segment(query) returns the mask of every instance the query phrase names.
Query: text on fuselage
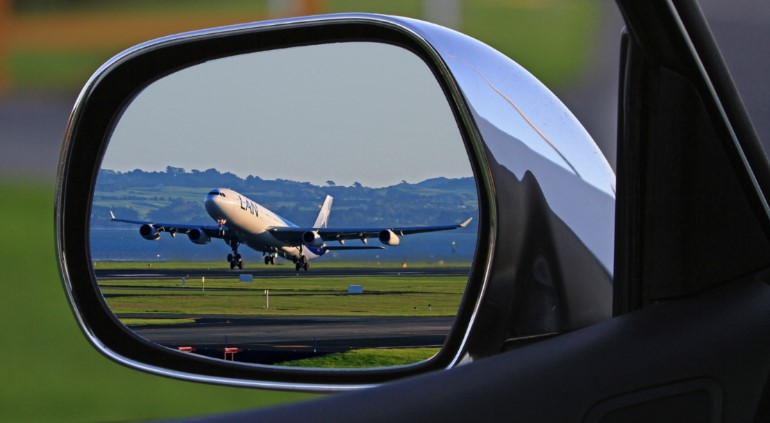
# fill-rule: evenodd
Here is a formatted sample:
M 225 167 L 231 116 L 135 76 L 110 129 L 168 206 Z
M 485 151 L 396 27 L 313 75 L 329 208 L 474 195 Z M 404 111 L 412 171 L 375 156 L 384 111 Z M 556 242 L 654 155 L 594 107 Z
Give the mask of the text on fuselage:
M 243 210 L 247 211 L 253 215 L 255 216 L 259 216 L 259 213 L 258 208 L 256 204 L 250 200 L 241 196 L 239 196 L 240 204 L 240 208 Z

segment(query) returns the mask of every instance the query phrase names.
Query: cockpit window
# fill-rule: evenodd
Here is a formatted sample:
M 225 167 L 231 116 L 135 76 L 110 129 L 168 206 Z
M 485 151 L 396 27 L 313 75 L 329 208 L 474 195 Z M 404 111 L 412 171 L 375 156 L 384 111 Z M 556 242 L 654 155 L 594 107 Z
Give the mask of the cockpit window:
M 213 190 L 209 192 L 208 195 L 217 195 L 220 193 L 216 190 Z

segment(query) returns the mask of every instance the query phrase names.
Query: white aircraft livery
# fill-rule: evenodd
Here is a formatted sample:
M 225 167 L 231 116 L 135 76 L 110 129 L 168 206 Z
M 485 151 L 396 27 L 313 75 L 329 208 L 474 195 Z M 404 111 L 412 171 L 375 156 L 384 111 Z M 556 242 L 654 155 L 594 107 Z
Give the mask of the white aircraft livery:
M 310 227 L 300 227 L 240 194 L 230 189 L 218 188 L 210 191 L 204 201 L 205 209 L 217 225 L 203 225 L 173 224 L 119 219 L 111 212 L 111 221 L 141 225 L 139 231 L 141 236 L 148 240 L 159 240 L 161 232 L 169 232 L 173 238 L 178 233 L 185 233 L 194 244 L 208 244 L 212 238 L 222 238 L 233 251 L 226 257 L 231 269 L 243 267 L 243 261 L 237 247 L 243 244 L 263 254 L 265 264 L 275 264 L 278 255 L 293 262 L 297 271 L 301 269 L 308 270 L 308 262 L 323 255 L 328 251 L 341 250 L 384 249 L 382 246 L 344 246 L 346 240 L 361 240 L 365 245 L 368 238 L 378 238 L 383 245 L 395 246 L 400 243 L 400 237 L 406 235 L 463 228 L 470 224 L 471 218 L 460 224 L 437 226 L 377 228 L 327 228 L 333 198 L 327 195 L 314 224 Z M 336 242 L 340 245 L 328 245 L 327 242 Z

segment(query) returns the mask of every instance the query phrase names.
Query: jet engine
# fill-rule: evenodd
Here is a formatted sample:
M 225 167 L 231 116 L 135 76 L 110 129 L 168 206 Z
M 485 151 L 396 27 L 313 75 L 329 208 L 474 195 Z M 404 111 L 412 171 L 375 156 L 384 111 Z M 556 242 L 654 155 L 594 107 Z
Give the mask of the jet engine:
M 302 241 L 307 245 L 313 247 L 321 247 L 324 245 L 324 241 L 320 235 L 315 231 L 305 231 L 302 236 Z
M 160 236 L 160 232 L 152 225 L 148 224 L 143 224 L 139 229 L 140 234 L 144 239 L 152 241 L 159 240 Z
M 188 236 L 191 241 L 196 244 L 206 244 L 210 242 L 210 236 L 203 230 L 198 228 L 194 228 L 188 232 Z
M 393 246 L 399 245 L 401 239 L 391 230 L 383 230 L 379 233 L 378 237 L 381 242 L 386 245 Z

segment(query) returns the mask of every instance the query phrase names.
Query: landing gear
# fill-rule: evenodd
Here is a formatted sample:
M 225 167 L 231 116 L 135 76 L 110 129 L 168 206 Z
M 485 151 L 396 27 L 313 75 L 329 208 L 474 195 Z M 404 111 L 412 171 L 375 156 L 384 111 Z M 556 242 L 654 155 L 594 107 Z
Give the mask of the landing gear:
M 297 258 L 296 256 L 294 259 L 295 265 L 295 269 L 298 273 L 302 268 L 305 272 L 307 272 L 309 268 L 309 264 L 306 256 L 305 255 L 301 255 L 301 256 Z
M 231 271 L 236 268 L 234 267 L 238 267 L 239 271 L 243 269 L 243 261 L 241 255 L 237 252 L 239 243 L 235 241 L 230 241 L 230 245 L 233 252 L 227 255 L 227 260 L 230 266 Z
M 235 269 L 236 266 L 240 270 L 244 269 L 243 268 L 243 261 L 241 257 L 241 255 L 236 253 L 235 255 L 231 254 L 228 254 L 228 261 L 230 265 L 230 270 Z
M 263 250 L 263 254 L 264 260 L 265 265 L 275 265 L 276 261 L 277 254 L 277 250 L 274 248 L 270 249 Z

